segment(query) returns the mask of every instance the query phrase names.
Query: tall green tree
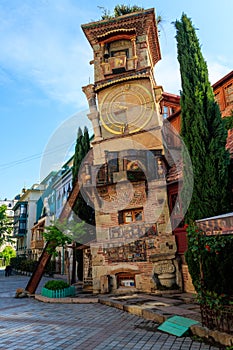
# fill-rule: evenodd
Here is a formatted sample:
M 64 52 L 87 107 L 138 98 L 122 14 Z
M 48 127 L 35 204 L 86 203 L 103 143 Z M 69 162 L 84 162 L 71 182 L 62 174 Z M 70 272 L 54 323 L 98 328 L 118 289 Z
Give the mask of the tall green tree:
M 90 139 L 88 130 L 86 126 L 85 125 L 83 133 L 82 146 L 83 154 L 85 154 L 85 155 L 89 152 L 90 148 Z
M 7 206 L 5 205 L 1 205 L 0 208 L 0 247 L 3 243 L 8 242 L 12 242 L 11 236 L 13 228 L 13 224 L 7 216 L 6 212 L 7 208 Z
M 186 214 L 186 222 L 188 223 L 194 220 L 223 213 L 228 211 L 230 206 L 229 193 L 229 167 L 230 159 L 229 152 L 225 149 L 226 144 L 227 132 L 225 125 L 222 119 L 218 104 L 215 102 L 212 88 L 208 78 L 208 68 L 202 54 L 196 32 L 190 19 L 186 14 L 182 14 L 181 20 L 175 22 L 178 57 L 180 69 L 182 89 L 181 94 L 181 135 L 189 153 L 192 162 L 193 174 L 186 165 L 184 160 L 183 183 L 182 196 L 183 204 L 189 198 L 192 179 L 193 176 L 194 183 L 191 201 Z
M 89 151 L 90 149 L 90 139 L 88 130 L 85 126 L 83 133 L 80 127 L 78 130 L 77 139 L 75 149 L 73 168 L 73 187 L 78 180 L 78 176 L 79 170 L 83 160 Z M 95 226 L 95 219 L 94 210 L 91 203 L 87 203 L 85 199 L 83 197 L 81 191 L 80 191 L 77 198 L 75 205 L 73 209 L 74 213 L 77 215 L 80 220 L 80 221 L 84 221 L 89 224 Z
M 2 252 L 2 255 L 5 261 L 5 265 L 9 265 L 10 263 L 11 258 L 16 257 L 16 252 L 14 248 L 10 246 L 6 246 Z
M 80 127 L 79 127 L 77 135 L 77 138 L 75 148 L 74 158 L 72 172 L 72 181 L 73 187 L 76 182 L 78 178 L 78 172 L 82 161 L 85 155 L 83 149 L 83 133 Z
M 95 212 L 93 208 L 93 204 L 86 202 L 82 195 L 82 188 L 80 188 L 73 210 L 74 214 L 76 214 L 75 221 L 76 219 L 79 223 L 84 222 L 89 225 L 85 225 L 85 234 L 81 235 L 78 235 L 72 244 L 73 250 L 73 256 L 72 283 L 75 283 L 76 279 L 76 261 L 78 261 L 78 276 L 81 281 L 83 277 L 82 265 L 83 261 L 82 250 L 78 251 L 76 248 L 78 244 L 86 243 L 94 239 L 95 231 Z M 83 133 L 80 127 L 78 130 L 77 139 L 75 149 L 73 168 L 73 188 L 78 180 L 78 174 L 82 163 L 85 157 L 88 153 L 90 149 L 90 139 L 88 130 L 85 126 Z

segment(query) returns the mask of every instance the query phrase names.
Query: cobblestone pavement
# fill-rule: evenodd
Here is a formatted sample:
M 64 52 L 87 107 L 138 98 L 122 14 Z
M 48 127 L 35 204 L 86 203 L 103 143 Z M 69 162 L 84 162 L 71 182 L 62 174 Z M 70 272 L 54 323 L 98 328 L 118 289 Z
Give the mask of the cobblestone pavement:
M 17 288 L 25 288 L 29 277 L 23 276 L 15 276 L 5 277 L 0 270 L 0 350 L 18 350 L 33 349 L 40 350 L 44 349 L 51 350 L 53 349 L 60 350 L 64 349 L 69 350 L 79 349 L 80 350 L 113 350 L 126 349 L 145 350 L 171 350 L 216 350 L 219 348 L 195 341 L 188 337 L 177 338 L 177 337 L 156 331 L 156 325 L 139 317 L 117 309 L 100 304 L 51 304 L 39 302 L 33 298 L 28 298 L 18 299 L 14 298 L 15 292 Z M 43 278 L 38 288 L 38 292 L 47 278 Z

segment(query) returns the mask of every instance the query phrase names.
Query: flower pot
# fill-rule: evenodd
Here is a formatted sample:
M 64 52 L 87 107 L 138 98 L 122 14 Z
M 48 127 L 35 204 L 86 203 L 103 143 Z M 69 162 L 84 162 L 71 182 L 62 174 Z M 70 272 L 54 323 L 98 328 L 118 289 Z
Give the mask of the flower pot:
M 44 287 L 43 287 L 41 291 L 41 295 L 50 298 L 62 298 L 70 296 L 75 296 L 75 286 L 71 286 L 66 288 L 57 290 L 51 290 Z

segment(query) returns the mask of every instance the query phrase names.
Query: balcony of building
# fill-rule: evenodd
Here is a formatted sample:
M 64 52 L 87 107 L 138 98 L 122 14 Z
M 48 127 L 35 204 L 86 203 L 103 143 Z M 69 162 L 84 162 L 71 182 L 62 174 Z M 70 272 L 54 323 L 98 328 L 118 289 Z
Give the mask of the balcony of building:
M 30 248 L 31 250 L 36 249 L 43 249 L 44 245 L 44 240 L 31 240 Z
M 45 224 L 45 216 L 41 217 L 38 222 L 34 224 L 33 228 L 31 230 L 31 235 L 30 248 L 32 251 L 33 252 L 36 250 L 43 250 L 45 241 L 44 240 L 43 235 Z
M 21 223 L 23 222 L 18 222 L 18 225 L 14 225 L 13 231 L 12 238 L 17 238 L 24 237 L 27 233 L 26 224 L 25 222 Z

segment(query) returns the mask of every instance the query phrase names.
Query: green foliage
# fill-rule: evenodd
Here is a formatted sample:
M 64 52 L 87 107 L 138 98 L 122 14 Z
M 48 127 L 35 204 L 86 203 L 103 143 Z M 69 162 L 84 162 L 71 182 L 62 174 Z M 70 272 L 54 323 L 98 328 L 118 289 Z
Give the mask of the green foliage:
M 12 268 L 13 268 L 17 270 L 22 270 L 20 269 L 21 263 L 22 261 L 26 259 L 22 257 L 15 257 L 10 259 L 12 260 L 10 261 Z
M 64 221 L 62 225 L 63 225 L 63 229 L 66 229 L 72 240 L 72 241 L 79 242 L 82 236 L 84 236 L 86 232 L 85 222 L 76 222 L 75 220 L 71 220 L 69 221 Z
M 82 162 L 84 158 L 87 154 L 90 149 L 90 143 L 88 130 L 85 126 L 84 128 L 84 132 L 83 133 L 80 127 L 78 130 L 76 144 L 75 149 L 73 166 L 72 171 L 73 183 L 73 187 L 74 185 L 78 179 L 78 173 Z
M 16 257 L 16 253 L 15 249 L 14 249 L 10 246 L 6 246 L 2 252 L 2 256 L 5 260 L 5 264 L 7 265 L 11 264 L 10 263 L 11 258 Z
M 116 5 L 113 11 L 113 14 L 111 14 L 109 10 L 105 9 L 104 7 L 98 6 L 98 8 L 102 10 L 102 14 L 101 19 L 104 20 L 114 18 L 131 13 L 141 11 L 145 10 L 144 9 L 143 7 L 140 7 L 136 5 L 131 5 L 133 6 L 127 5 L 122 4 L 120 5 Z
M 226 304 L 231 296 L 233 296 L 233 280 L 228 277 L 233 275 L 233 257 L 232 253 L 233 249 L 233 236 L 221 235 L 214 235 L 208 236 L 194 225 L 191 225 L 187 227 L 188 249 L 185 255 L 186 260 L 192 280 L 194 286 L 198 294 L 199 303 L 207 303 L 212 308 L 217 308 Z
M 114 9 L 114 17 L 118 17 L 127 14 L 140 11 L 142 11 L 145 9 L 142 7 L 140 7 L 136 5 L 129 6 L 131 5 L 127 5 L 121 4 L 123 5 L 116 5 Z
M 44 228 L 46 229 L 42 232 L 43 238 L 44 236 L 45 241 L 49 242 L 49 244 L 46 249 L 48 253 L 54 256 L 57 256 L 58 252 L 57 254 L 56 248 L 59 247 L 64 247 L 68 242 L 68 244 L 72 242 L 72 238 L 67 234 L 64 234 L 60 225 L 59 227 L 59 222 L 57 222 L 53 225 L 51 225 L 47 227 Z
M 229 299 L 227 295 L 223 294 L 220 295 L 215 292 L 209 291 L 201 291 L 198 296 L 198 301 L 200 305 L 208 305 L 209 308 L 216 311 L 218 310 L 222 310 L 226 305 L 231 305 L 231 301 Z
M 227 117 L 224 117 L 223 120 L 225 124 L 226 129 L 229 130 L 233 129 L 233 110 L 231 114 L 231 115 Z
M 95 213 L 93 207 L 93 202 L 90 206 L 83 197 L 82 194 L 82 192 L 80 191 L 76 200 L 76 202 L 73 209 L 74 213 L 78 216 L 79 219 L 93 226 L 95 226 Z
M 36 267 L 38 262 L 34 260 L 30 259 L 26 259 L 25 257 L 13 257 L 15 258 L 11 258 L 10 263 L 13 269 L 18 270 L 16 271 L 33 272 L 35 268 Z
M 61 280 L 50 280 L 45 283 L 44 287 L 50 290 L 57 290 L 64 289 L 69 287 L 69 284 Z
M 85 126 L 83 133 L 79 127 L 77 138 L 75 149 L 74 162 L 72 172 L 73 170 L 73 188 L 78 178 L 78 174 L 83 160 L 89 151 L 90 149 L 90 142 L 88 130 Z M 80 189 L 76 202 L 73 209 L 74 213 L 78 216 L 79 220 L 84 221 L 89 224 L 93 226 L 95 226 L 95 215 L 93 207 L 93 204 L 89 205 L 83 197 L 81 191 L 83 189 Z
M 38 264 L 38 261 L 32 260 L 33 259 L 28 259 L 24 257 L 14 257 L 10 259 L 10 264 L 14 270 L 15 269 L 17 271 L 32 272 L 34 271 Z M 55 271 L 55 261 L 50 261 L 46 267 L 45 272 L 47 274 L 52 275 Z
M 90 142 L 89 133 L 87 128 L 85 125 L 83 133 L 83 139 L 82 143 L 83 153 L 85 155 L 89 152 L 90 148 Z
M 52 256 L 57 256 L 57 253 L 56 248 L 59 247 L 63 247 L 68 244 L 73 243 L 71 242 L 76 241 L 78 242 L 85 233 L 86 232 L 85 227 L 85 223 L 83 222 L 76 222 L 73 220 L 68 221 L 67 219 L 62 221 L 57 221 L 52 225 L 45 227 L 45 231 L 42 234 L 45 240 L 50 243 L 47 248 L 48 253 L 54 255 Z
M 184 207 L 188 206 L 187 201 L 190 197 L 190 190 L 192 181 L 194 180 L 193 191 L 191 201 L 186 214 L 186 222 L 189 223 L 197 219 L 217 215 L 223 213 L 228 212 L 230 207 L 229 188 L 229 170 L 230 158 L 229 153 L 225 148 L 227 136 L 227 132 L 218 106 L 214 99 L 213 91 L 208 78 L 208 72 L 207 65 L 202 55 L 199 42 L 194 28 L 190 19 L 184 13 L 179 21 L 175 21 L 178 56 L 180 68 L 182 86 L 181 99 L 181 110 L 182 116 L 181 123 L 181 135 L 189 153 L 192 163 L 193 173 L 191 173 L 184 156 L 183 182 L 183 186 L 181 195 Z
M 13 228 L 13 224 L 12 221 L 10 221 L 6 214 L 7 206 L 5 205 L 1 205 L 0 208 L 0 247 L 3 243 L 8 242 L 12 242 L 12 240 L 10 236 L 12 232 Z
M 76 143 L 75 149 L 73 166 L 72 171 L 72 177 L 73 187 L 78 179 L 78 172 L 83 159 L 85 155 L 84 153 L 83 146 L 83 133 L 80 127 L 78 130 L 78 131 Z

